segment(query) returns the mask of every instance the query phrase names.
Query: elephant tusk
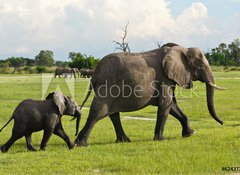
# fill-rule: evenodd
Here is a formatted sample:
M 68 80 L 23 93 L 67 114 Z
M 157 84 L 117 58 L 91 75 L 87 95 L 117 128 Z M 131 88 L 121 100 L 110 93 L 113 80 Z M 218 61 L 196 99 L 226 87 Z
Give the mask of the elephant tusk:
M 220 87 L 210 82 L 208 82 L 209 85 L 214 88 L 220 90 L 226 90 L 226 88 L 222 87 Z

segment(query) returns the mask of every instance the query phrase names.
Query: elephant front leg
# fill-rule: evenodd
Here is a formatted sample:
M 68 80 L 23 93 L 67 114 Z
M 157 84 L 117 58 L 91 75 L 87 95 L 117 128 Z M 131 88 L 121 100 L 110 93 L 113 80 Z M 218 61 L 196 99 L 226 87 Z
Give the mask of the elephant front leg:
M 172 105 L 172 89 L 170 87 L 166 87 L 164 86 L 160 88 L 162 93 L 160 97 L 159 102 L 157 113 L 157 118 L 155 130 L 154 136 L 154 140 L 162 140 L 164 139 L 163 134 L 166 121 L 168 115 Z
M 62 126 L 61 122 L 55 127 L 57 128 L 55 128 L 53 133 L 61 138 L 65 141 L 68 146 L 69 149 L 73 149 L 75 146 L 75 144 L 73 143 L 65 132 Z
M 175 98 L 174 96 L 173 98 L 173 102 L 172 107 L 170 111 L 170 114 L 180 121 L 180 122 L 182 126 L 182 136 L 184 137 L 188 137 L 194 134 L 195 132 L 194 130 L 190 128 L 187 116 L 183 113 L 179 107 Z
M 75 140 L 75 144 L 77 144 L 77 146 L 88 146 L 88 142 L 87 141 L 92 130 L 95 124 L 100 120 L 105 117 L 109 115 L 107 107 L 99 100 L 95 97 L 92 102 L 92 104 L 89 113 L 89 117 L 88 115 L 87 121 L 83 128 L 78 135 L 77 139 Z
M 164 140 L 163 134 L 166 121 L 168 115 L 170 110 L 170 106 L 166 108 L 165 109 L 161 107 L 158 107 L 157 118 L 157 120 L 155 130 L 154 140 Z
M 93 127 L 98 120 L 98 119 L 92 117 L 88 117 L 87 121 L 83 128 L 78 135 L 77 139 L 73 142 L 78 146 L 88 146 L 88 138 Z

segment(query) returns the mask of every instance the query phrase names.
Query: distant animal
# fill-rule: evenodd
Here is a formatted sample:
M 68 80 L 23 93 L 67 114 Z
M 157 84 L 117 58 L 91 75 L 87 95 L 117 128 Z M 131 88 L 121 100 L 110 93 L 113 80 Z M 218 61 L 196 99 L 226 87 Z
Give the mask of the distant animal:
M 139 110 L 147 106 L 152 105 L 157 107 L 157 119 L 154 134 L 154 140 L 164 140 L 163 133 L 167 117 L 169 113 L 175 117 L 182 124 L 182 136 L 185 137 L 191 136 L 194 132 L 189 125 L 187 116 L 182 111 L 178 105 L 174 92 L 177 85 L 181 87 L 189 89 L 193 87 L 193 81 L 200 81 L 206 83 L 206 95 L 208 110 L 213 119 L 223 125 L 223 121 L 219 119 L 215 111 L 214 104 L 214 89 L 224 89 L 216 86 L 212 72 L 208 62 L 202 51 L 198 48 L 185 48 L 173 43 L 169 43 L 158 49 L 140 53 L 129 53 L 123 52 L 110 54 L 101 59 L 95 70 L 91 80 L 89 91 L 81 106 L 82 108 L 89 97 L 92 90 L 94 90 L 95 94 L 91 104 L 87 120 L 84 126 L 80 132 L 75 142 L 79 146 L 88 146 L 87 142 L 92 129 L 97 122 L 107 116 L 109 116 L 113 124 L 116 134 L 116 142 L 129 142 L 130 140 L 126 135 L 122 127 L 120 116 L 120 112 L 126 112 Z
M 88 78 L 92 77 L 93 73 L 94 73 L 94 69 L 80 69 L 80 77 L 84 78 Z
M 62 74 L 64 77 L 64 79 L 65 77 L 66 79 L 69 74 L 71 79 L 73 74 L 74 78 L 80 77 L 80 73 L 78 69 L 79 68 L 71 68 L 63 67 L 65 68 L 59 67 L 58 66 L 55 70 L 55 74 L 54 77 L 55 79 L 58 75 L 60 79 Z M 77 77 L 76 75 L 77 73 Z
M 58 136 L 64 140 L 70 149 L 74 148 L 75 145 L 70 139 L 65 132 L 62 125 L 61 120 L 62 115 L 67 115 L 74 116 L 74 118 L 77 118 L 76 123 L 76 134 L 77 136 L 81 114 L 79 107 L 76 102 L 75 102 L 68 97 L 59 92 L 53 92 L 48 95 L 45 100 L 37 100 L 27 99 L 21 102 L 14 111 L 12 116 L 6 124 L 1 128 L 0 132 L 14 119 L 14 125 L 12 131 L 12 135 L 10 139 L 1 147 L 1 152 L 7 152 L 14 142 L 24 136 L 25 136 L 27 145 L 27 149 L 30 151 L 36 151 L 32 144 L 31 137 L 32 133 L 37 131 L 44 130 L 44 133 L 40 148 L 41 150 L 45 150 L 48 141 L 52 133 Z
M 75 79 L 76 77 L 75 73 L 76 75 L 77 73 L 77 78 L 80 78 L 80 72 L 78 68 L 71 68 L 71 71 L 74 76 Z

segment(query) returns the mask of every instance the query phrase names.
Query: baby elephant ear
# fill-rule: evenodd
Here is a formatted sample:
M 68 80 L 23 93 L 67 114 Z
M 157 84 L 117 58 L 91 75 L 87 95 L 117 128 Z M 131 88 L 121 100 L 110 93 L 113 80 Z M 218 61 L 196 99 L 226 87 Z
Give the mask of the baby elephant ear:
M 47 97 L 44 99 L 48 100 L 53 99 L 53 96 L 55 92 L 51 92 L 53 93 L 49 93 Z
M 63 94 L 57 91 L 55 93 L 54 91 L 53 98 L 54 102 L 58 108 L 61 115 L 63 115 L 66 107 L 65 104 L 65 99 Z
M 176 47 L 172 47 L 168 53 L 166 55 L 163 60 L 162 67 L 163 65 L 163 69 L 165 76 L 177 83 L 180 87 L 187 88 L 192 88 L 191 72 L 190 71 L 189 65 L 189 61 L 187 57 L 186 56 L 186 51 L 188 51 L 184 48 L 179 46 L 174 46 Z

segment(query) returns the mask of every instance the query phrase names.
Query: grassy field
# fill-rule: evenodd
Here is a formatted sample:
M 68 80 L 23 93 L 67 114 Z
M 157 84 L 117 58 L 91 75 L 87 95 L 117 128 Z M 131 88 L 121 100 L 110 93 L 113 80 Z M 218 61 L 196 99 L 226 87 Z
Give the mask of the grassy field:
M 25 138 L 19 140 L 10 148 L 9 152 L 4 154 L 0 153 L 0 174 L 108 174 L 206 174 L 218 174 L 237 173 L 233 172 L 222 171 L 222 167 L 240 167 L 240 96 L 239 88 L 240 84 L 240 72 L 214 72 L 217 85 L 226 87 L 229 90 L 223 91 L 216 91 L 215 96 L 215 107 L 218 115 L 225 123 L 223 127 L 211 118 L 207 110 L 205 91 L 205 85 L 199 82 L 194 83 L 194 91 L 177 89 L 179 104 L 183 110 L 189 117 L 191 127 L 198 132 L 190 138 L 181 138 L 181 127 L 179 122 L 170 115 L 167 121 L 164 135 L 166 140 L 160 142 L 152 140 L 155 126 L 156 111 L 156 107 L 148 107 L 139 111 L 128 113 L 122 113 L 121 119 L 126 133 L 132 141 L 131 143 L 115 143 L 115 133 L 109 118 L 105 118 L 96 124 L 89 139 L 90 146 L 86 147 L 79 147 L 69 151 L 66 144 L 61 139 L 56 136 L 52 136 L 48 144 L 46 151 L 30 152 L 26 151 Z M 71 96 L 70 92 L 74 92 L 72 95 L 79 104 L 83 101 L 88 84 L 88 80 L 79 79 L 75 80 L 68 80 L 67 85 L 64 79 L 51 79 L 51 74 L 42 75 L 0 75 L 0 128 L 5 124 L 20 101 L 27 98 L 40 99 L 48 93 L 60 88 L 65 94 Z M 74 140 L 75 126 L 75 122 L 71 122 L 68 116 L 62 117 L 64 127 L 69 136 Z M 0 145 L 3 144 L 11 137 L 12 121 L 0 134 Z M 42 136 L 42 132 L 33 134 L 33 144 L 38 149 Z M 88 109 L 84 107 L 81 124 L 81 128 L 85 123 L 88 113 Z M 126 116 L 150 118 L 154 120 L 134 120 Z M 91 100 L 90 97 L 85 107 L 89 107 Z

